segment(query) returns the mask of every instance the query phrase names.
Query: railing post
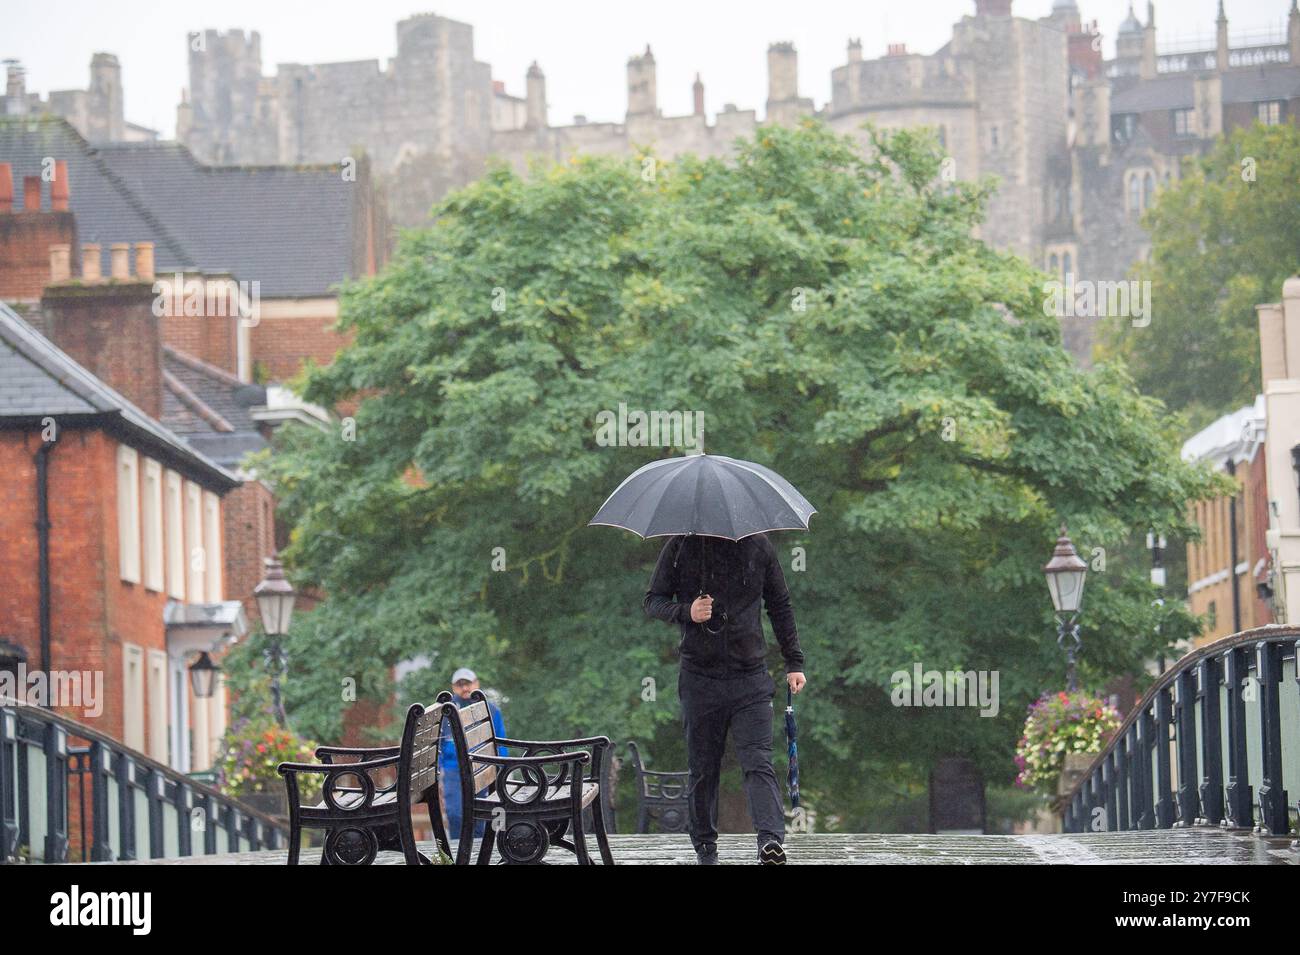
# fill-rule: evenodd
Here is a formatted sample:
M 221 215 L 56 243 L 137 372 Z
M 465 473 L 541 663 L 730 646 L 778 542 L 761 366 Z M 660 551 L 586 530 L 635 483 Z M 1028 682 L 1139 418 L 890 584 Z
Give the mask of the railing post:
M 1130 829 L 1130 789 L 1132 782 L 1132 772 L 1131 755 L 1128 749 L 1128 734 L 1116 740 L 1113 752 L 1116 758 L 1117 774 L 1117 811 L 1115 831 L 1124 831 Z
M 1089 797 L 1089 808 L 1087 817 L 1084 822 L 1081 832 L 1093 832 L 1093 821 L 1096 816 L 1096 810 L 1100 807 L 1104 813 L 1107 799 L 1105 788 L 1104 769 L 1104 764 L 1095 769 L 1091 774 L 1088 781 Z
M 1199 812 L 1197 770 L 1195 705 L 1196 695 L 1196 673 L 1189 667 L 1180 672 L 1176 678 L 1177 700 L 1176 750 L 1179 780 L 1177 795 L 1178 825 L 1183 828 L 1195 825 Z
M 1104 765 L 1106 781 L 1106 818 L 1105 832 L 1113 831 L 1118 828 L 1120 791 L 1117 747 L 1113 747 L 1107 756 Z
M 234 853 L 240 851 L 239 844 L 239 838 L 241 827 L 241 813 L 235 805 L 227 805 L 225 814 L 226 818 L 227 844 L 228 852 Z
M 59 863 L 68 861 L 68 749 L 66 728 L 56 723 L 48 723 L 45 727 L 43 748 L 46 762 L 46 831 L 43 861 L 47 863 Z
M 1198 667 L 1200 688 L 1202 740 L 1202 778 L 1200 788 L 1202 820 L 1204 824 L 1218 826 L 1224 818 L 1222 738 L 1220 687 L 1221 663 L 1217 657 L 1207 656 L 1201 660 Z
M 1170 760 L 1169 735 L 1172 724 L 1172 695 L 1170 687 L 1162 687 L 1155 696 L 1156 719 L 1153 740 L 1155 745 L 1156 797 L 1156 827 L 1160 829 L 1172 828 L 1174 820 L 1174 811 Z
M 192 855 L 192 821 L 190 813 L 192 790 L 190 786 L 184 783 L 177 783 L 174 801 L 177 812 L 177 824 L 178 852 L 179 856 L 184 857 Z
M 1146 830 L 1155 828 L 1151 759 L 1153 744 L 1154 727 L 1149 707 L 1144 707 L 1134 727 L 1140 731 L 1140 740 L 1135 734 L 1134 741 L 1137 753 L 1137 762 L 1135 776 L 1136 789 L 1135 810 L 1135 829 Z
M 135 791 L 137 786 L 135 761 L 123 751 L 116 755 L 116 775 L 119 787 L 119 832 L 120 836 L 119 859 L 126 861 L 132 861 L 138 858 L 135 805 Z
M 1261 812 L 1260 826 L 1263 831 L 1276 835 L 1286 835 L 1289 831 L 1287 808 L 1287 794 L 1283 786 L 1281 736 L 1280 691 L 1283 646 L 1280 642 L 1261 641 L 1256 648 L 1258 656 L 1257 664 L 1260 688 L 1262 752 L 1262 780 L 1259 792 L 1259 800 Z
M 156 769 L 149 769 L 147 783 L 150 853 L 150 858 L 163 858 L 165 854 L 165 841 L 163 821 L 163 806 L 165 799 L 166 777 Z
M 112 767 L 112 751 L 101 742 L 92 740 L 88 755 L 92 784 L 92 840 L 90 858 L 94 862 L 113 861 L 114 855 L 110 842 L 109 789 Z
M 1231 828 L 1252 828 L 1254 823 L 1253 794 L 1249 781 L 1245 708 L 1245 686 L 1248 676 L 1247 649 L 1242 647 L 1233 647 L 1224 654 L 1228 703 L 1227 713 L 1228 733 L 1228 778 L 1225 823 Z
M 203 799 L 204 813 L 204 853 L 211 855 L 217 853 L 217 834 L 220 822 L 220 818 L 218 814 L 218 807 L 214 798 L 211 794 L 205 794 Z
M 17 858 L 19 839 L 17 769 L 17 715 L 12 707 L 0 708 L 0 864 L 12 861 Z

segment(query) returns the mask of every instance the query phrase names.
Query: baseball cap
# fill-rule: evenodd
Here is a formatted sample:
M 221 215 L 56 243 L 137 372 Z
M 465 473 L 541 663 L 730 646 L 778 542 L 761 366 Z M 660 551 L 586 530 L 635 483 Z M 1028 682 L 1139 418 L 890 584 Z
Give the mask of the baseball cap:
M 452 677 L 451 682 L 453 685 L 464 680 L 472 682 L 477 681 L 477 677 L 473 670 L 463 667 L 455 671 Z

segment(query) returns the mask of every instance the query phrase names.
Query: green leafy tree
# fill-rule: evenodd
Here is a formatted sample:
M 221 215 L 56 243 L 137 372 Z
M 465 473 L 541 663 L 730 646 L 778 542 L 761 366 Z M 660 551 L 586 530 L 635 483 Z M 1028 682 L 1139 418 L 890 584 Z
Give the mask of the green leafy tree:
M 394 263 L 380 276 L 345 291 L 341 322 L 354 338 L 332 365 L 305 375 L 306 398 L 332 406 L 355 401 L 355 434 L 285 428 L 277 454 L 261 463 L 295 529 L 287 556 L 299 581 L 320 586 L 329 599 L 294 621 L 287 692 L 298 727 L 323 739 L 339 733 L 341 679 L 382 698 L 393 662 L 422 655 L 433 661 L 404 687 L 408 697 L 429 699 L 463 663 L 508 695 L 507 724 L 534 737 L 593 732 L 642 740 L 661 766 L 683 765 L 675 682 L 675 629 L 644 618 L 640 603 L 660 544 L 585 522 L 631 470 L 674 449 L 600 446 L 596 415 L 619 408 L 703 412 L 707 449 L 763 462 L 791 479 L 820 510 L 807 533 L 777 535 L 808 660 L 809 690 L 800 699 L 803 784 L 825 824 L 849 829 L 896 817 L 939 755 L 972 754 L 991 779 L 1012 782 L 1014 748 L 1028 703 L 1064 679 L 1041 571 L 1061 519 L 1097 566 L 1134 532 L 1184 530 L 1187 500 L 1211 492 L 1212 478 L 1181 463 L 1170 419 L 1117 368 L 1077 369 L 1041 306 L 1042 274 L 972 238 L 991 186 L 939 184 L 940 152 L 928 134 L 876 135 L 870 155 L 816 123 L 740 141 L 733 161 L 583 158 L 522 177 L 501 168 L 440 204 L 433 227 L 405 234 Z M 1126 671 L 1197 627 L 1177 606 L 1156 607 L 1144 569 L 1113 559 L 1089 581 L 1082 674 L 1086 684 Z M 891 675 L 913 667 L 999 670 L 1000 710 L 897 708 L 890 703 Z
M 1178 183 L 1161 192 L 1144 222 L 1151 235 L 1151 258 L 1134 269 L 1136 278 L 1151 281 L 1151 324 L 1136 329 L 1125 319 L 1107 325 L 1098 350 L 1104 356 L 1123 356 L 1142 391 L 1162 399 L 1171 409 L 1185 411 L 1195 428 L 1253 401 L 1261 386 L 1256 304 L 1279 300 L 1282 283 L 1300 269 L 1300 128 L 1290 124 L 1267 127 L 1256 124 L 1221 140 L 1207 157 L 1188 162 Z

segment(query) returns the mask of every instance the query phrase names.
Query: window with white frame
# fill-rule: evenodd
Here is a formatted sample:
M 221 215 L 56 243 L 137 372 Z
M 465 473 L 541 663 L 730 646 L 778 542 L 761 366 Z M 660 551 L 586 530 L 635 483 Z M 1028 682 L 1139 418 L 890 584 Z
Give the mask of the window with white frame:
M 148 675 L 147 679 L 148 719 L 149 730 L 148 755 L 157 761 L 165 764 L 169 763 L 168 716 L 167 700 L 168 696 L 168 670 L 166 653 L 160 650 L 150 650 L 148 656 Z
M 136 450 L 120 444 L 117 449 L 117 510 L 119 553 L 119 573 L 122 580 L 139 584 L 141 579 L 141 569 L 139 459 Z
M 204 517 L 204 538 L 206 581 L 206 601 L 217 602 L 223 599 L 220 498 L 213 492 L 205 491 L 203 495 Z
M 203 543 L 203 529 L 201 491 L 199 486 L 189 481 L 185 481 L 185 533 L 187 580 L 187 593 L 186 600 L 191 603 L 199 603 L 204 601 L 205 597 L 206 560 Z
M 1190 108 L 1185 108 L 1172 111 L 1174 135 L 1179 138 L 1189 138 L 1197 136 L 1198 128 L 1195 110 Z
M 164 510 L 167 592 L 169 596 L 178 600 L 185 600 L 186 559 L 184 541 L 184 513 L 182 479 L 177 472 L 169 470 L 165 473 L 164 488 Z
M 164 591 L 164 552 L 162 467 L 157 461 L 146 458 L 144 462 L 143 499 L 142 505 L 144 558 L 143 571 L 145 587 L 156 592 Z
M 143 650 L 137 645 L 124 642 L 122 646 L 123 662 L 123 742 L 130 748 L 142 751 L 145 745 L 144 720 L 145 686 L 144 677 L 144 659 Z

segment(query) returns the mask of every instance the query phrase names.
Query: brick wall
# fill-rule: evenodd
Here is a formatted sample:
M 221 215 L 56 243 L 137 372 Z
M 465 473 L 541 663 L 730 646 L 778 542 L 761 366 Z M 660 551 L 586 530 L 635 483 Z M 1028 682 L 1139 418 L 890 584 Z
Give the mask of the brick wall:
M 26 212 L 12 213 L 0 203 L 0 300 L 37 300 L 50 278 L 50 245 L 65 244 L 76 249 L 76 229 L 75 218 L 71 212 Z
M 159 318 L 154 315 L 152 282 L 132 280 L 97 284 L 72 283 L 53 285 L 47 288 L 41 302 L 47 336 L 86 369 L 125 396 L 147 414 L 156 419 L 162 415 L 162 343 Z
M 189 316 L 172 314 L 166 316 L 161 320 L 163 342 L 232 374 L 238 375 L 237 326 L 238 316 Z
M 223 514 L 225 547 L 224 558 L 225 568 L 224 585 L 228 599 L 241 599 L 250 622 L 258 620 L 256 601 L 251 594 L 264 575 L 263 559 L 275 552 L 274 499 L 269 489 L 259 481 L 249 481 L 227 494 L 223 501 Z
M 308 357 L 320 365 L 329 365 L 337 353 L 350 339 L 350 335 L 344 335 L 333 327 L 337 321 L 335 300 L 323 300 L 319 314 L 306 314 L 282 317 L 262 315 L 257 325 L 250 329 L 251 352 L 255 368 L 272 381 L 286 381 L 296 375 Z

